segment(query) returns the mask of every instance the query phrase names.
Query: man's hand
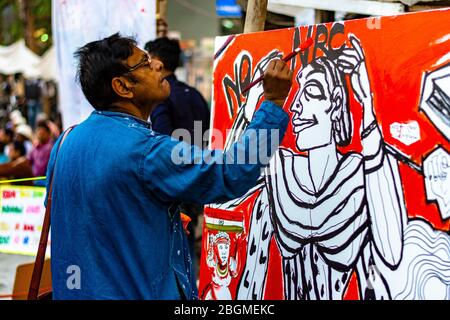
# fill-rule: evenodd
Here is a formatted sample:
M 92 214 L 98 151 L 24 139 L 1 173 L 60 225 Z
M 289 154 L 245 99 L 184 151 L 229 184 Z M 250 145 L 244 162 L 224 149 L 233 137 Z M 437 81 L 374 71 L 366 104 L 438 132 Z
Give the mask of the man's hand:
M 275 59 L 270 62 L 264 74 L 263 86 L 264 90 L 264 95 L 267 101 L 269 100 L 282 107 L 287 97 L 291 87 L 292 83 L 293 72 L 290 69 L 285 62 L 279 59 Z

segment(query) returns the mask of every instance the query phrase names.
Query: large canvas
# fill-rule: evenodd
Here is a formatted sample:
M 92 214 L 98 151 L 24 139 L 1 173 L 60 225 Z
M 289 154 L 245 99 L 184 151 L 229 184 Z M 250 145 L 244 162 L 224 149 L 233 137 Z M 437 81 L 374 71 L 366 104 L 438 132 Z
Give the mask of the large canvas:
M 284 107 L 290 114 L 290 124 L 281 146 L 262 173 L 257 185 L 240 199 L 208 206 L 205 211 L 199 292 L 202 299 L 450 299 L 450 9 L 293 28 L 235 36 L 221 42 L 216 51 L 214 70 L 213 108 L 211 147 L 227 149 L 245 129 L 261 102 L 263 92 L 261 84 L 243 95 L 242 90 L 263 71 L 271 59 L 284 56 L 312 37 L 315 44 L 288 64 L 294 71 L 294 84 Z M 218 133 L 227 134 L 227 139 L 221 139 Z

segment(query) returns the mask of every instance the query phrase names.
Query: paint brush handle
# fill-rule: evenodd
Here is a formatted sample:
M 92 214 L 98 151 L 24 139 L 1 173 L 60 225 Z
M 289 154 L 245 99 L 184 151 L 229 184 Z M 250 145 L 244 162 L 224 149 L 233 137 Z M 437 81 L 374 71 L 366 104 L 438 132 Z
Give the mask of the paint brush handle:
M 293 52 L 290 53 L 285 57 L 281 59 L 285 62 L 287 62 L 297 55 L 299 53 L 305 50 L 311 46 L 313 42 L 312 38 L 308 38 L 300 47 L 296 48 Z M 253 87 L 264 79 L 264 75 L 262 75 L 250 83 L 247 87 L 243 89 L 242 94 L 246 93 L 248 91 Z
M 313 42 L 312 38 L 308 38 L 301 46 L 297 48 L 292 52 L 282 59 L 283 61 L 287 62 L 297 55 L 299 53 L 309 48 L 313 43 Z

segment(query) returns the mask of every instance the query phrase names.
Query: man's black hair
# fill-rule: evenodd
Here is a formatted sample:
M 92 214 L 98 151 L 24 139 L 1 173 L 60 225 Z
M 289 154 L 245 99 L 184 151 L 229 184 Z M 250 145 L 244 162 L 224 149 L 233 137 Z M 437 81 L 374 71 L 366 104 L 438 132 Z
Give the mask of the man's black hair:
M 17 81 L 21 80 L 23 77 L 23 73 L 19 72 L 18 72 L 14 74 L 14 80 Z
M 8 128 L 4 128 L 4 132 L 6 136 L 8 136 L 10 141 L 13 141 L 14 137 L 14 131 L 12 129 Z
M 174 39 L 170 39 L 166 37 L 162 37 L 156 39 L 153 41 L 146 42 L 145 49 L 152 57 L 153 55 L 163 62 L 165 68 L 173 73 L 180 64 L 180 58 L 181 50 L 180 45 L 178 40 Z
M 75 57 L 79 59 L 77 78 L 81 85 L 82 91 L 89 102 L 96 110 L 106 110 L 115 102 L 120 98 L 112 88 L 111 83 L 112 79 L 128 72 L 125 61 L 133 54 L 133 47 L 136 46 L 136 42 L 133 38 L 123 37 L 118 33 L 113 35 L 102 40 L 91 42 L 80 48 L 75 52 Z
M 22 156 L 26 155 L 26 149 L 23 143 L 19 141 L 15 140 L 14 141 L 10 143 L 13 145 L 15 150 L 19 152 L 20 156 Z
M 41 128 L 45 129 L 48 133 L 51 133 L 51 131 L 48 125 L 47 124 L 46 120 L 42 120 L 38 121 L 38 122 L 36 126 L 36 128 Z

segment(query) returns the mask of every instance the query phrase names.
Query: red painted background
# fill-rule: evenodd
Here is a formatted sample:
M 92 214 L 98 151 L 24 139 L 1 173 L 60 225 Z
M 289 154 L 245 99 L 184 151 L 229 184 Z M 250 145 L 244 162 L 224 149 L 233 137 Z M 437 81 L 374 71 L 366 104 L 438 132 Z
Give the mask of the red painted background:
M 449 24 L 450 18 L 450 10 L 439 10 L 389 17 L 384 17 L 379 20 L 355 20 L 345 22 L 345 34 L 340 34 L 334 37 L 331 46 L 337 49 L 348 40 L 347 34 L 354 34 L 359 40 L 365 52 L 369 77 L 374 98 L 374 108 L 385 142 L 395 147 L 421 166 L 423 158 L 439 144 L 446 150 L 450 150 L 450 143 L 433 125 L 424 113 L 419 111 L 419 104 L 423 75 L 425 71 L 432 71 L 449 62 L 450 57 L 438 64 L 439 60 L 450 52 Z M 292 51 L 295 28 L 281 30 L 243 35 L 238 35 L 218 58 L 214 73 L 214 89 L 213 127 L 223 132 L 230 128 L 234 119 L 230 118 L 225 94 L 223 88 L 222 79 L 227 75 L 235 81 L 234 68 L 235 59 L 242 49 L 251 53 L 254 64 L 275 48 L 286 54 Z M 423 177 L 408 166 L 400 164 L 400 170 L 405 196 L 406 205 L 409 217 L 422 217 L 428 221 L 437 229 L 445 231 L 450 230 L 450 220 L 442 220 L 436 204 L 427 202 Z M 269 262 L 265 299 L 283 299 L 281 258 L 273 238 L 272 239 Z M 390 133 L 390 125 L 395 122 L 404 123 L 412 120 L 418 122 L 420 128 L 421 140 L 408 146 L 393 138 Z M 359 132 L 362 112 L 361 107 L 349 92 L 354 131 L 352 143 L 342 151 L 361 151 Z M 200 293 L 211 280 L 211 274 L 206 265 L 204 251 L 203 251 L 200 266 Z M 244 224 L 248 233 L 251 209 L 256 194 L 237 209 L 245 214 Z M 358 283 L 354 275 L 346 291 L 345 299 L 358 299 Z M 295 137 L 290 123 L 282 145 L 296 150 Z M 241 274 L 245 261 L 247 242 L 239 248 Z M 296 81 L 284 106 L 289 106 L 298 88 Z M 232 280 L 229 288 L 234 298 L 240 276 Z M 300 27 L 301 41 L 306 41 L 308 27 Z M 297 55 L 294 76 L 302 65 L 300 59 Z M 223 146 L 213 142 L 213 147 L 222 149 Z M 332 24 L 326 24 L 327 30 L 331 30 Z M 203 237 L 203 250 L 207 247 Z M 313 38 L 317 27 L 314 25 Z M 314 50 L 310 50 L 310 60 Z M 237 112 L 236 101 L 234 107 Z M 245 99 L 241 94 L 240 99 Z

